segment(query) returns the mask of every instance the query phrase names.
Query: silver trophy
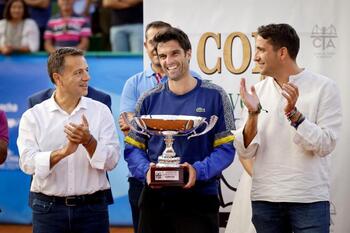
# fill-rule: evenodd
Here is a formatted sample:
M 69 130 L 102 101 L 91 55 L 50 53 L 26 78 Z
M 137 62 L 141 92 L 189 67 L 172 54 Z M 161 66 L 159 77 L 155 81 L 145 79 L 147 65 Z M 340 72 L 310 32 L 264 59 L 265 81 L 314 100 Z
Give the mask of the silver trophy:
M 121 114 L 124 120 L 131 130 L 140 134 L 150 137 L 150 135 L 159 135 L 164 136 L 164 139 L 166 147 L 162 154 L 158 158 L 158 162 L 155 167 L 151 167 L 151 186 L 184 186 L 185 184 L 184 168 L 180 166 L 180 157 L 176 156 L 173 146 L 174 138 L 176 136 L 187 136 L 187 139 L 205 134 L 213 128 L 217 121 L 218 117 L 214 115 L 210 117 L 209 124 L 204 117 L 180 115 L 145 115 L 138 117 L 133 117 L 130 122 L 125 111 Z M 200 132 L 195 131 L 204 124 L 205 128 Z M 134 126 L 133 121 L 135 122 L 139 129 Z

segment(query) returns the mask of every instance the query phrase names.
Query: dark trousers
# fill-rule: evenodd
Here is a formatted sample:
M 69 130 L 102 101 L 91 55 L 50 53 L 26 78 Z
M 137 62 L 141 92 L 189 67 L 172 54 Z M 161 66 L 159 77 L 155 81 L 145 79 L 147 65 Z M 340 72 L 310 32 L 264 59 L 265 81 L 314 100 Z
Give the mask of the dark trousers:
M 132 214 L 132 218 L 134 230 L 135 233 L 138 232 L 139 214 L 140 210 L 139 209 L 139 200 L 144 186 L 143 182 L 140 181 L 133 177 L 129 177 L 128 179 L 129 183 L 129 188 L 128 193 L 129 201 L 131 208 Z
M 217 195 L 205 195 L 196 193 L 190 190 L 168 189 L 152 189 L 145 185 L 140 201 L 140 219 L 138 233 L 218 233 L 219 231 L 218 213 L 219 209 L 219 201 Z
M 252 221 L 256 229 L 257 233 L 325 233 L 329 233 L 330 221 L 330 206 L 328 201 L 324 201 L 311 203 L 291 203 L 289 202 L 277 203 L 262 201 L 252 201 Z
M 109 233 L 109 225 L 108 206 L 107 201 L 98 199 L 95 201 L 87 201 L 89 202 L 81 201 L 76 202 L 73 199 L 65 201 L 61 199 L 57 201 L 55 198 L 38 193 L 31 193 L 30 198 L 30 205 L 33 211 L 33 233 L 105 233 Z

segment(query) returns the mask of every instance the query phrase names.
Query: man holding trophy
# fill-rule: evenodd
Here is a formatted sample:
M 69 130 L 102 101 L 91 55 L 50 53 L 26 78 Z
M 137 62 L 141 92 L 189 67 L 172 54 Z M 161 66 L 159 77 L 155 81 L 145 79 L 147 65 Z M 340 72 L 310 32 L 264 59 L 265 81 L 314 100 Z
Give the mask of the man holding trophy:
M 225 92 L 221 87 L 192 76 L 189 70 L 189 64 L 191 56 L 191 44 L 186 34 L 178 28 L 169 28 L 155 37 L 156 49 L 161 65 L 168 78 L 168 82 L 160 85 L 147 92 L 140 98 L 136 107 L 136 115 L 130 124 L 131 130 L 125 140 L 126 144 L 124 153 L 129 169 L 133 176 L 147 184 L 144 189 L 140 201 L 140 212 L 139 232 L 146 233 L 168 232 L 219 233 L 218 214 L 219 207 L 218 192 L 219 176 L 223 170 L 231 164 L 234 158 L 235 151 L 233 144 L 234 137 L 231 132 L 235 127 L 232 107 Z

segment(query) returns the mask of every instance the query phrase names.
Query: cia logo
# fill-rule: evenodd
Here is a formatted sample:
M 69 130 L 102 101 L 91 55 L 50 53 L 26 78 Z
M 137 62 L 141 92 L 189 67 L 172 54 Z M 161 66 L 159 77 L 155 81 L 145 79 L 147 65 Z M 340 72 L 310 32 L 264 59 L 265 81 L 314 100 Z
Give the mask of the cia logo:
M 311 35 L 312 43 L 313 47 L 317 49 L 318 50 L 316 54 L 317 56 L 322 57 L 329 57 L 333 55 L 334 55 L 336 47 L 335 39 L 338 37 L 337 32 L 335 26 L 331 24 L 329 27 L 323 26 L 316 25 L 313 27 Z

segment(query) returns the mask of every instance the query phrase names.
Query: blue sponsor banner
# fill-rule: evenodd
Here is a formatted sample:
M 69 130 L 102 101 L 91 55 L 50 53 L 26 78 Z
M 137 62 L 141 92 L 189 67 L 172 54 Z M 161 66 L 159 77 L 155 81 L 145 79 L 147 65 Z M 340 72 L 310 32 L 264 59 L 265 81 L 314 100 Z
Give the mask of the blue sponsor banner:
M 48 76 L 46 67 L 47 55 L 24 55 L 5 57 L 0 55 L 0 108 L 6 112 L 8 119 L 10 138 L 8 156 L 6 163 L 0 166 L 0 210 L 0 222 L 7 223 L 22 223 L 26 224 L 31 223 L 31 210 L 28 206 L 28 196 L 30 185 L 31 177 L 25 174 L 19 169 L 18 160 L 18 151 L 16 143 L 18 135 L 18 126 L 21 116 L 28 107 L 27 100 L 28 96 L 36 92 L 53 86 Z M 87 54 L 87 60 L 91 78 L 90 85 L 109 94 L 112 99 L 112 110 L 117 124 L 120 96 L 125 82 L 129 77 L 143 69 L 143 65 L 142 56 L 112 56 L 93 54 Z M 128 170 L 121 150 L 121 158 L 116 168 L 109 173 L 115 203 L 110 206 L 110 221 L 112 225 L 131 225 L 131 213 L 127 195 L 128 187 L 127 176 Z M 121 145 L 123 149 L 122 136 L 121 132 L 118 132 Z

